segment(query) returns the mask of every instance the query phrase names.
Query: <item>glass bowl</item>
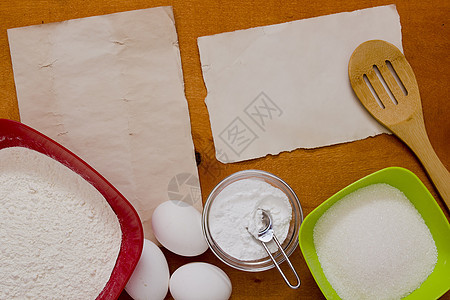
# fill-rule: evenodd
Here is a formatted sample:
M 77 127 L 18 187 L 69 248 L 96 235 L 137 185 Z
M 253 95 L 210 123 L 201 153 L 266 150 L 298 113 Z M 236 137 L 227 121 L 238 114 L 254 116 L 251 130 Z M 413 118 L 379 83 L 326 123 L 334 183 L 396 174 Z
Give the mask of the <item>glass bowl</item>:
M 209 213 L 216 197 L 223 189 L 232 183 L 244 179 L 252 179 L 264 181 L 281 190 L 288 198 L 292 207 L 292 216 L 288 233 L 286 238 L 282 243 L 282 247 L 288 258 L 294 251 L 298 243 L 298 235 L 300 226 L 303 220 L 303 212 L 299 201 L 295 193 L 288 185 L 288 184 L 278 177 L 270 173 L 259 170 L 245 170 L 233 174 L 222 180 L 211 192 L 205 204 L 202 217 L 202 224 L 203 232 L 210 249 L 224 263 L 236 269 L 251 272 L 257 272 L 267 270 L 273 268 L 274 264 L 268 255 L 262 259 L 246 261 L 238 259 L 226 253 L 215 241 L 210 231 L 209 224 Z M 285 260 L 279 250 L 273 254 L 278 264 L 280 264 Z

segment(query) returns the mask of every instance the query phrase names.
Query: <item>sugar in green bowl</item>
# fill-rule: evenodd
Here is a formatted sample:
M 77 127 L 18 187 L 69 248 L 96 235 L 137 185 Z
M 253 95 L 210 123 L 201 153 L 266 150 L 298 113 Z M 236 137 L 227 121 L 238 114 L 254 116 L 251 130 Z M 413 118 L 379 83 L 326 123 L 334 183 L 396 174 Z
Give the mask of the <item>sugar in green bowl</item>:
M 414 299 L 437 299 L 450 289 L 450 225 L 436 201 L 424 185 L 416 175 L 410 171 L 406 169 L 398 167 L 389 167 L 371 174 L 357 181 L 343 189 L 325 201 L 309 214 L 307 215 L 302 224 L 299 233 L 299 244 L 306 262 L 317 284 L 327 299 L 340 299 L 340 298 L 327 279 L 320 265 L 314 244 L 313 237 L 313 230 L 318 220 L 328 209 L 345 196 L 359 189 L 373 184 L 382 183 L 388 184 L 402 191 L 419 212 L 428 227 L 435 242 L 438 254 L 437 262 L 433 271 L 421 285 L 421 286 L 403 299 L 413 300 Z

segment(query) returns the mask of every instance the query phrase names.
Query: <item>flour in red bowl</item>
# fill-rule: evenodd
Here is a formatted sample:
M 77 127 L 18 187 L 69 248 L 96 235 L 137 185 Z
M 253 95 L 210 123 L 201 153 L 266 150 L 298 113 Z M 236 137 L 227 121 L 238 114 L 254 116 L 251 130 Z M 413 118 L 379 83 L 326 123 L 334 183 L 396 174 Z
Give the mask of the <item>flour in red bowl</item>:
M 77 174 L 57 161 L 36 151 L 21 147 L 12 147 L 0 150 L 0 299 L 95 299 L 101 292 L 110 278 L 120 250 L 122 236 L 119 222 L 116 215 L 102 195 L 90 184 Z

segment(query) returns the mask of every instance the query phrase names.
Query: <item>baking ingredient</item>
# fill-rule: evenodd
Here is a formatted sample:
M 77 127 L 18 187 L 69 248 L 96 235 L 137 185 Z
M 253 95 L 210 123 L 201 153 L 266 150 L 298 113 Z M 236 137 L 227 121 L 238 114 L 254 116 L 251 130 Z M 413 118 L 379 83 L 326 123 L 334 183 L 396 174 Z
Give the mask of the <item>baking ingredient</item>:
M 274 232 L 281 244 L 286 239 L 289 229 L 292 216 L 292 208 L 288 198 L 284 192 L 268 183 L 262 180 L 254 179 L 241 179 L 226 186 L 216 197 L 210 209 L 208 221 L 212 237 L 219 247 L 228 254 L 238 259 L 247 261 L 260 259 L 268 256 L 262 245 L 253 237 L 262 227 L 260 208 L 269 212 L 272 216 Z M 277 249 L 276 245 L 272 240 L 268 245 L 270 250 L 274 253 Z
M 201 216 L 200 212 L 186 202 L 173 200 L 161 203 L 155 210 L 152 216 L 152 224 L 154 233 L 158 241 L 166 248 L 176 254 L 189 257 L 199 255 L 205 252 L 209 248 L 204 238 L 201 225 Z
M 108 281 L 117 259 L 121 244 L 121 229 L 117 217 L 103 196 L 91 185 L 80 176 L 57 161 L 36 151 L 21 147 L 0 149 L 0 299 L 96 299 Z
M 197 262 L 193 262 L 182 266 L 175 271 L 171 276 L 169 285 L 171 294 L 175 300 L 224 300 L 229 299 L 232 291 L 232 287 L 231 282 L 226 273 L 216 266 L 207 263 Z
M 125 288 L 126 292 L 135 300 L 160 300 L 164 299 L 167 293 L 170 275 L 169 274 L 169 270 L 166 258 L 159 247 L 149 240 L 145 239 L 144 241 L 143 250 L 139 261 Z
M 387 184 L 381 183 L 371 185 L 360 189 L 344 197 L 327 210 L 316 223 L 313 234 L 314 243 L 321 266 L 326 277 L 339 296 L 344 299 L 398 299 L 406 296 L 420 286 L 433 270 L 437 260 L 437 250 L 431 234 L 418 211 L 401 191 Z

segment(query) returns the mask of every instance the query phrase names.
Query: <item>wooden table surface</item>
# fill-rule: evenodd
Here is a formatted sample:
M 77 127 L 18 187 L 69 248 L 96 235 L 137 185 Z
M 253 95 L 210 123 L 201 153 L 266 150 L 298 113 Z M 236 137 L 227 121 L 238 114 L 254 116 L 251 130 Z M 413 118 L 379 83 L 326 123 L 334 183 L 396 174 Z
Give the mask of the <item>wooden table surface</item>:
M 19 115 L 6 29 L 137 9 L 168 5 L 173 6 L 182 60 L 186 94 L 189 106 L 194 144 L 201 157 L 199 169 L 203 200 L 220 180 L 234 172 L 245 169 L 259 169 L 271 172 L 281 177 L 292 187 L 299 197 L 305 216 L 326 199 L 344 187 L 368 174 L 389 166 L 401 166 L 414 172 L 425 184 L 443 208 L 443 203 L 418 160 L 408 148 L 394 136 L 382 135 L 360 141 L 310 150 L 299 150 L 249 161 L 225 165 L 218 162 L 214 156 L 214 149 L 207 110 L 204 101 L 206 90 L 203 82 L 196 39 L 201 36 L 265 25 L 273 24 L 381 5 L 391 4 L 392 1 L 373 0 L 359 1 L 353 0 L 291 1 L 264 0 L 244 1 L 216 0 L 205 1 L 91 0 L 1 0 L 0 5 L 0 118 L 19 120 Z M 450 103 L 449 99 L 450 65 L 449 53 L 450 45 L 450 0 L 425 1 L 403 0 L 395 2 L 401 20 L 404 52 L 415 72 L 421 93 L 424 117 L 430 140 L 438 155 L 446 167 L 450 169 Z M 324 298 L 309 271 L 298 247 L 290 258 L 301 277 L 302 285 L 298 290 L 292 290 L 287 287 L 275 269 L 258 273 L 248 273 L 235 270 L 221 263 L 209 250 L 203 255 L 193 258 L 184 258 L 163 250 L 169 263 L 171 273 L 180 266 L 188 262 L 197 261 L 210 262 L 222 268 L 231 278 L 233 289 L 232 299 L 320 299 Z M 131 299 L 124 291 L 119 299 Z M 450 299 L 450 292 L 442 298 Z M 449 212 L 444 209 L 447 218 Z

